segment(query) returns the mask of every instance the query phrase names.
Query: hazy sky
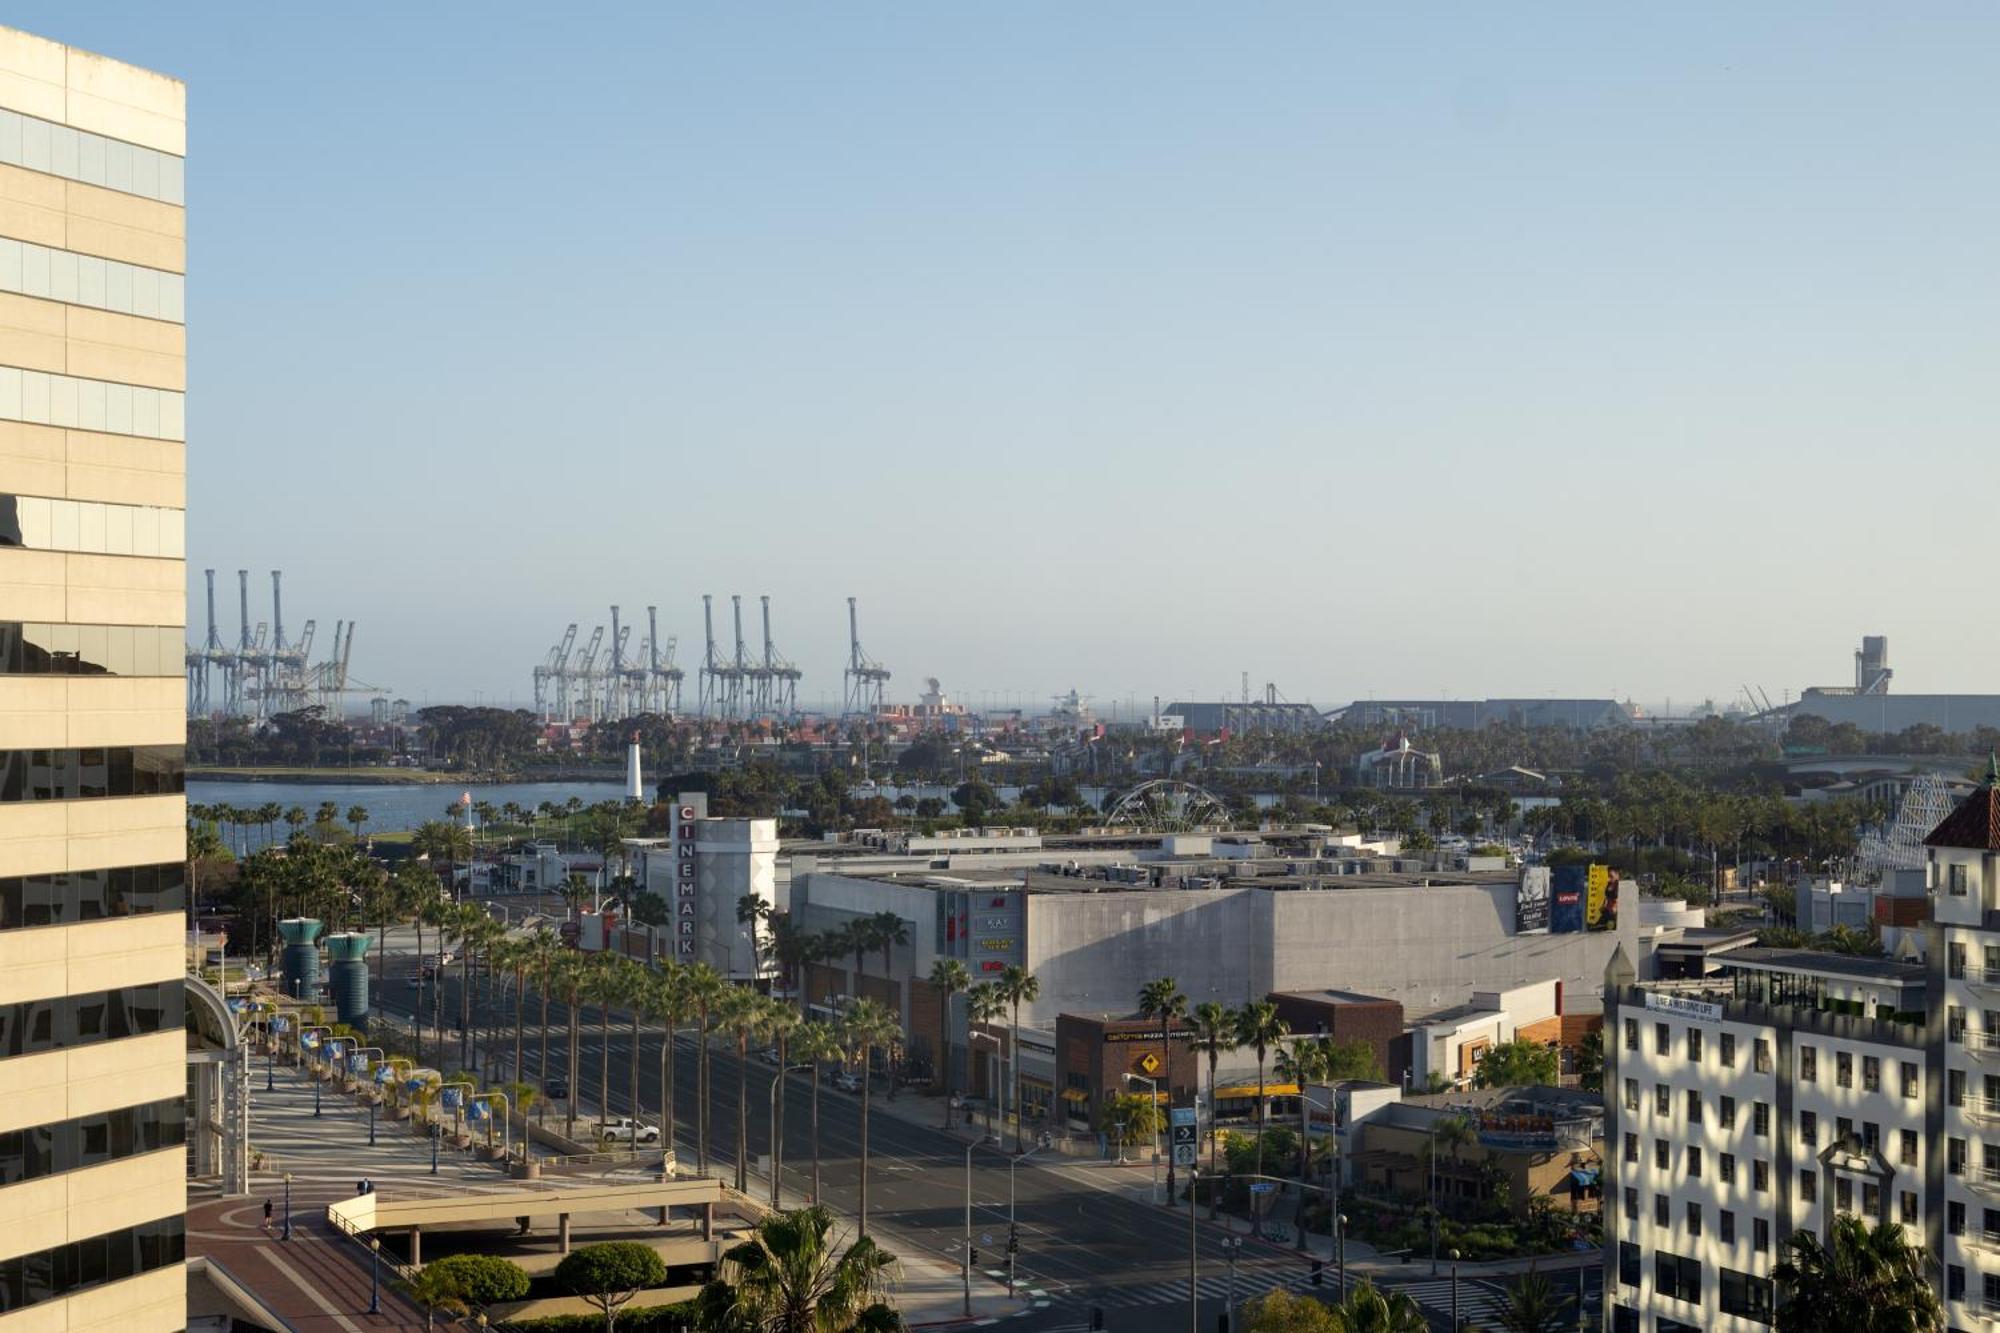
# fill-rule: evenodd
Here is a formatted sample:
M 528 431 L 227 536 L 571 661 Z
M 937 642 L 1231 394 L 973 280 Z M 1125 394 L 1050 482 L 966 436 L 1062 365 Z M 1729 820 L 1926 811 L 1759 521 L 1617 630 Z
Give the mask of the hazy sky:
M 1953 584 L 1992 544 L 2000 183 L 1991 169 L 2000 11 L 1985 5 L 1120 5 L 15 3 L 5 21 L 190 81 L 191 571 L 219 567 L 230 639 L 235 568 L 287 570 L 287 623 L 358 618 L 355 674 L 419 700 L 520 698 L 563 625 L 657 603 L 690 671 L 700 654 L 699 594 L 772 594 L 780 647 L 806 670 L 803 696 L 838 695 L 848 593 L 903 698 L 933 673 L 957 693 L 1234 694 L 1241 673 L 1326 705 L 1368 694 L 1615 694 L 1653 701 L 1845 681 L 1862 632 L 1889 634 L 1899 690 L 2000 688 L 2000 625 Z

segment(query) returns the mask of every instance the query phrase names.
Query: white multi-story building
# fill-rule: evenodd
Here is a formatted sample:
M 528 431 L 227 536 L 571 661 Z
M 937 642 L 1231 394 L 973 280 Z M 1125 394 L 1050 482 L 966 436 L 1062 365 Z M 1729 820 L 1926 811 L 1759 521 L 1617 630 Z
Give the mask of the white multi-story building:
M 1927 975 L 1922 964 L 1789 950 L 1748 949 L 1723 956 L 1723 971 L 1708 978 L 1637 985 L 1616 962 L 1606 975 L 1606 1326 L 1621 1333 L 1692 1333 L 1696 1330 L 1745 1330 L 1768 1324 L 1775 1304 L 1771 1273 L 1783 1238 L 1801 1229 L 1823 1233 L 1838 1211 L 1899 1222 L 1923 1237 L 1942 1204 L 1933 1166 L 1937 1140 L 1924 1132 L 1938 1083 L 1924 1007 Z
M 1640 985 L 1620 958 L 1606 972 L 1606 1327 L 1647 1333 L 1743 1329 L 1769 1322 L 1774 1296 L 1770 1276 L 1785 1237 L 1803 1229 L 1825 1237 L 1838 1213 L 1901 1224 L 1934 1260 L 1949 1329 L 1987 1329 L 2000 1324 L 2000 766 L 1926 838 L 1929 912 L 1922 962 L 1744 948 L 1709 960 L 1720 970 L 1699 979 Z

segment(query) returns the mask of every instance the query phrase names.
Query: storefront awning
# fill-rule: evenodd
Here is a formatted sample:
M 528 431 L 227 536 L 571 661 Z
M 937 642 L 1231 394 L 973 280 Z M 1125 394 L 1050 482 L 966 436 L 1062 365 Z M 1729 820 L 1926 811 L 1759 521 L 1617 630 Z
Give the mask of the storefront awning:
M 1089 1095 L 1085 1090 L 1074 1088 L 1065 1088 L 1061 1095 L 1066 1102 L 1077 1103 L 1088 1103 Z

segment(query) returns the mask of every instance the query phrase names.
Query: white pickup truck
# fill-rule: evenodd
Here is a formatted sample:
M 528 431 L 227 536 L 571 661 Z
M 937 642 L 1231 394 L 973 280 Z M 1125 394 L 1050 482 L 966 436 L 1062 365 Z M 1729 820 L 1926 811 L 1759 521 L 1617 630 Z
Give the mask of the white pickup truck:
M 644 1124 L 629 1117 L 614 1117 L 599 1124 L 598 1133 L 601 1139 L 619 1143 L 652 1144 L 658 1143 L 662 1134 L 657 1126 Z

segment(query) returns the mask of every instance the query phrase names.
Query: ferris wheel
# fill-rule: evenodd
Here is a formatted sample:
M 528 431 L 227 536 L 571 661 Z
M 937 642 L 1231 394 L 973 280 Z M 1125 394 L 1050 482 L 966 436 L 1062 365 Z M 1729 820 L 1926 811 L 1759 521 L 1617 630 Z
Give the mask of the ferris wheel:
M 1175 779 L 1155 779 L 1144 782 L 1122 795 L 1108 808 L 1107 819 L 1111 824 L 1129 824 L 1164 832 L 1184 832 L 1206 827 L 1226 826 L 1231 822 L 1228 808 L 1218 797 L 1198 785 Z

